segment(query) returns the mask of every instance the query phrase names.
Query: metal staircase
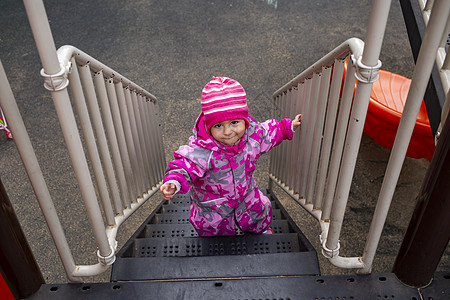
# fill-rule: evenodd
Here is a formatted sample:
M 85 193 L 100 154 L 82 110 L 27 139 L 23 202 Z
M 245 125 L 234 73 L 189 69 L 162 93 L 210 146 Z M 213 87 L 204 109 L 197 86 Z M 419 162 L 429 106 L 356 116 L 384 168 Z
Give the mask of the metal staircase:
M 244 234 L 239 230 L 237 236 L 209 237 L 199 237 L 189 222 L 189 195 L 177 195 L 171 200 L 162 202 L 157 210 L 149 216 L 139 229 L 121 249 L 113 266 L 111 280 L 119 281 L 168 280 L 217 278 L 221 279 L 230 278 L 319 275 L 320 273 L 316 252 L 304 235 L 291 219 L 276 198 L 272 194 L 273 217 L 272 228 L 275 234 L 269 235 L 260 235 Z

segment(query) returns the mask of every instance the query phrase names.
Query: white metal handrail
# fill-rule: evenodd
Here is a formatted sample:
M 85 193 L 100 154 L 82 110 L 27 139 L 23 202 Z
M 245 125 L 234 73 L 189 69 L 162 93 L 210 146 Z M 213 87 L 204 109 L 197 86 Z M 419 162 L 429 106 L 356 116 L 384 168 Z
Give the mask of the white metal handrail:
M 156 98 L 151 94 L 88 55 L 72 46 L 63 46 L 57 52 L 60 64 L 65 72 L 52 78 L 44 84 L 54 93 L 63 93 L 68 96 L 64 88 L 59 89 L 58 84 L 69 84 L 85 143 L 85 147 L 81 144 L 74 115 L 68 97 L 65 102 L 55 100 L 55 105 L 66 140 L 81 192 L 98 247 L 98 264 L 84 266 L 75 264 L 60 222 L 38 163 L 2 68 L 2 93 L 0 100 L 8 116 L 18 149 L 35 191 L 42 210 L 70 281 L 80 281 L 81 277 L 96 275 L 104 271 L 114 262 L 117 245 L 116 238 L 118 227 L 151 196 L 157 191 L 164 172 L 164 156 L 157 112 Z M 103 223 L 103 219 L 87 164 L 84 148 L 86 148 L 105 216 L 106 224 Z M 138 148 L 140 155 L 135 155 Z
M 69 84 L 83 133 L 89 158 L 92 163 L 94 173 L 107 223 L 105 232 L 113 255 L 116 248 L 115 236 L 120 225 L 153 194 L 157 191 L 164 172 L 164 159 L 161 136 L 158 125 L 156 100 L 154 96 L 116 72 L 73 46 L 63 46 L 57 52 L 59 61 L 68 71 Z M 98 251 L 100 266 L 77 266 L 74 276 L 89 276 L 113 262 L 113 258 L 107 259 Z M 90 207 L 96 203 L 95 198 L 88 198 Z M 81 190 L 88 188 L 92 182 L 80 186 Z M 93 210 L 88 207 L 88 212 Z
M 156 98 L 149 93 L 83 52 L 71 46 L 63 46 L 57 52 L 60 63 L 66 72 L 52 78 L 52 83 L 45 82 L 48 89 L 57 89 L 58 84 L 68 80 L 85 143 L 85 147 L 72 141 L 80 138 L 69 100 L 55 103 L 61 126 L 66 137 L 70 135 L 70 140 L 66 140 L 82 195 L 98 248 L 97 254 L 99 263 L 92 265 L 76 265 L 50 195 L 30 141 L 5 75 L 0 63 L 0 77 L 1 89 L 0 102 L 8 116 L 15 141 L 62 261 L 69 280 L 73 282 L 81 281 L 81 277 L 96 275 L 104 271 L 114 262 L 117 245 L 116 237 L 119 226 L 151 196 L 158 190 L 164 171 L 164 154 L 157 112 Z M 104 213 L 105 225 L 103 219 L 84 154 L 86 148 Z M 68 93 L 63 88 L 51 93 Z M 136 149 L 140 149 L 140 156 L 136 155 Z
M 275 117 L 292 117 L 298 113 L 302 113 L 302 126 L 291 142 L 282 144 L 271 152 L 270 179 L 281 187 L 295 200 L 320 222 L 322 232 L 321 236 L 324 254 L 336 265 L 353 268 L 362 267 L 361 261 L 357 258 L 345 258 L 338 255 L 340 247 L 338 243 L 332 248 L 326 245 L 332 210 L 346 205 L 333 199 L 337 189 L 345 183 L 338 182 L 339 176 L 352 176 L 353 170 L 349 173 L 342 170 L 345 164 L 352 164 L 351 160 L 356 160 L 357 150 L 343 160 L 345 136 L 350 126 L 357 126 L 362 133 L 363 122 L 350 122 L 350 111 L 353 103 L 353 118 L 364 119 L 358 106 L 362 106 L 363 115 L 367 107 L 363 100 L 357 98 L 353 101 L 356 81 L 357 61 L 361 58 L 365 44 L 355 37 L 346 41 L 325 56 L 274 93 L 273 97 L 275 102 Z M 349 190 L 351 179 L 346 181 Z M 346 148 L 355 147 L 347 143 Z M 363 83 L 358 84 L 357 88 L 363 87 Z
M 345 42 L 273 94 L 276 109 L 274 113 L 276 117 L 290 117 L 301 112 L 303 116 L 300 132 L 291 143 L 284 143 L 271 154 L 270 183 L 275 182 L 320 222 L 321 228 L 322 253 L 336 266 L 344 268 L 356 268 L 361 273 L 370 273 L 375 254 L 402 166 L 439 45 L 443 36 L 448 34 L 445 29 L 450 12 L 450 2 L 445 0 L 436 0 L 422 44 L 411 85 L 387 168 L 370 228 L 363 255 L 358 257 L 340 257 L 339 236 L 343 220 L 366 114 L 372 82 L 377 79 L 377 70 L 381 64 L 377 62 L 389 10 L 389 1 L 374 1 L 370 18 L 364 50 L 362 50 L 362 42 L 352 39 Z M 345 56 L 348 60 L 346 75 L 343 79 L 344 60 Z
M 114 262 L 117 245 L 116 238 L 118 227 L 154 193 L 158 190 L 164 171 L 165 161 L 157 111 L 156 99 L 153 95 L 97 60 L 72 46 L 64 46 L 56 51 L 42 0 L 23 0 L 43 66 L 41 74 L 44 78 L 44 85 L 51 93 L 87 213 L 98 249 L 97 253 L 98 263 L 94 265 L 76 265 L 41 171 L 13 97 L 7 82 L 1 82 L 6 76 L 2 70 L 0 81 L 2 85 L 1 103 L 5 110 L 21 156 L 40 205 L 65 269 L 69 281 L 78 282 L 85 276 L 97 275 L 104 271 Z M 76 120 L 67 89 L 69 85 L 73 102 L 77 111 L 78 120 Z M 77 122 L 82 130 L 84 144 L 82 144 Z M 97 199 L 93 179 L 95 180 L 100 200 Z M 88 169 L 88 159 L 92 166 L 93 174 Z M 104 219 L 100 210 L 99 200 L 103 209 Z

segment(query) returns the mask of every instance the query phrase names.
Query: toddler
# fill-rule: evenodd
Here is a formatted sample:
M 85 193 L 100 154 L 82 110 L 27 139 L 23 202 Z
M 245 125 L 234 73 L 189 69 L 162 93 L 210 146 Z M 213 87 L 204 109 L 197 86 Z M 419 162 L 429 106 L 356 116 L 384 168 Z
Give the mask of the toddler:
M 168 164 L 163 183 L 160 189 L 166 200 L 172 198 L 174 194 L 191 192 L 190 221 L 200 236 L 235 235 L 237 226 L 243 231 L 256 234 L 265 233 L 273 233 L 269 226 L 272 219 L 272 209 L 270 200 L 260 191 L 253 175 L 256 161 L 259 157 L 281 143 L 285 139 L 292 139 L 293 133 L 301 123 L 301 114 L 297 115 L 293 120 L 288 119 L 278 120 L 270 119 L 262 123 L 256 122 L 248 113 L 245 90 L 237 81 L 226 77 L 215 77 L 203 88 L 201 101 L 201 113 L 195 123 L 188 145 L 181 146 L 174 154 L 175 159 Z

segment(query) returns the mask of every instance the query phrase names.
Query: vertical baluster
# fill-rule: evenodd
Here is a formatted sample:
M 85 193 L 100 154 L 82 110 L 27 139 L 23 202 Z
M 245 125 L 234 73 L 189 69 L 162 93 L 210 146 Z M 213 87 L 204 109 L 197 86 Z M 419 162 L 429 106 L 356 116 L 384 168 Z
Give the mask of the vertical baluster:
M 138 179 L 138 186 L 139 190 L 138 191 L 139 195 L 146 191 L 145 187 L 144 178 L 145 178 L 142 164 L 143 158 L 140 146 L 139 145 L 139 139 L 134 109 L 132 103 L 131 93 L 129 89 L 125 87 L 124 91 L 127 108 L 128 113 L 132 132 L 132 138 L 134 147 L 136 151 L 137 163 L 137 168 L 136 172 Z
M 330 83 L 331 67 L 327 66 L 322 68 L 322 76 L 320 82 L 320 92 L 319 90 L 317 109 L 316 116 L 317 114 L 312 142 L 311 161 L 308 172 L 307 187 L 306 193 L 308 201 L 314 204 L 314 188 L 316 183 L 316 179 L 318 168 L 320 149 L 322 141 L 325 115 L 326 111 L 327 101 Z
M 146 113 L 145 105 L 147 104 L 142 96 L 143 95 L 138 95 L 138 109 L 140 113 L 141 117 L 142 127 L 144 139 L 144 150 L 147 156 L 147 167 L 149 171 L 150 178 L 147 186 L 147 190 L 151 188 L 156 177 L 156 172 L 154 166 L 153 159 L 152 161 L 154 151 L 150 143 L 149 132 L 148 132 L 150 128 L 149 124 L 149 120 L 148 120 L 150 116 Z
M 284 141 L 280 146 L 282 147 L 282 162 L 283 160 L 281 177 L 285 185 L 288 185 L 289 178 L 288 176 L 290 167 L 289 162 L 290 157 L 289 152 L 290 144 L 288 141 Z M 281 118 L 289 118 L 290 113 L 291 109 L 292 89 L 288 90 L 284 99 L 282 107 L 282 113 Z
M 150 120 L 152 128 L 152 140 L 154 141 L 156 152 L 155 160 L 158 167 L 157 179 L 160 181 L 164 174 L 166 167 L 165 159 L 165 155 L 162 137 L 162 130 L 159 118 L 159 108 L 156 102 L 150 99 L 148 103 L 148 108 L 150 113 L 152 117 Z M 156 185 L 159 182 L 155 182 Z
M 79 71 L 82 84 L 87 102 L 88 109 L 99 149 L 101 158 L 106 176 L 107 181 L 113 201 L 115 213 L 118 214 L 123 214 L 123 208 L 119 190 L 116 179 L 113 162 L 112 161 L 106 136 L 103 126 L 102 120 L 97 97 L 95 93 L 95 89 L 89 65 L 79 66 Z
M 294 181 L 293 186 L 294 193 L 299 193 L 299 189 L 300 175 L 301 171 L 300 166 L 301 158 L 302 154 L 300 150 L 301 136 L 301 126 L 296 131 L 294 138 L 294 154 L 295 156 L 293 162 L 294 175 L 293 176 Z M 295 114 L 299 114 L 299 113 L 303 114 L 302 110 L 304 100 L 305 86 L 304 82 L 298 83 L 297 90 L 298 88 L 296 103 Z M 302 125 L 303 123 L 303 115 L 302 116 Z
M 295 158 L 295 145 L 296 135 L 294 131 L 293 135 L 293 139 L 288 142 L 288 156 L 287 161 L 288 159 L 287 172 L 287 182 L 289 189 L 293 190 L 295 181 L 294 176 L 296 171 L 293 165 Z M 289 113 L 288 117 L 293 119 L 297 113 L 297 107 L 298 87 L 294 86 L 291 91 L 292 94 L 290 98 Z
M 139 111 L 142 124 L 143 138 L 144 136 L 143 145 L 143 149 L 146 154 L 147 158 L 147 163 L 146 167 L 149 172 L 149 178 L 146 185 L 148 191 L 150 189 L 154 180 L 155 175 L 154 168 L 152 160 L 152 156 L 153 152 L 150 145 L 149 136 L 148 129 L 149 131 L 148 119 L 149 117 L 146 111 L 145 107 L 146 103 L 144 98 L 142 94 L 138 94 L 137 97 L 138 111 Z
M 313 75 L 311 91 L 307 115 L 307 121 L 308 125 L 306 133 L 305 147 L 305 151 L 304 168 L 302 171 L 301 185 L 301 189 L 302 195 L 306 198 L 306 192 L 308 176 L 309 166 L 311 162 L 311 157 L 313 134 L 315 125 L 317 108 L 317 101 L 319 92 L 320 84 L 320 79 L 321 75 L 315 72 Z M 311 203 L 311 199 L 306 199 L 306 204 L 307 203 Z
M 305 81 L 305 86 L 304 99 L 302 107 L 302 120 L 303 118 L 301 129 L 300 153 L 301 156 L 300 161 L 300 166 L 299 189 L 299 196 L 302 200 L 306 197 L 303 182 L 303 177 L 306 176 L 305 171 L 306 166 L 306 162 L 308 158 L 306 154 L 307 144 L 306 146 L 307 130 L 309 125 L 308 120 L 308 115 L 311 97 L 312 79 L 308 77 Z
M 156 102 L 152 102 L 152 106 L 151 106 L 154 110 L 155 111 L 155 115 L 159 117 L 155 118 L 155 121 L 157 121 L 155 127 L 156 125 L 159 135 L 158 133 L 158 137 L 160 148 L 160 154 L 161 158 L 160 160 L 163 172 L 165 171 L 166 165 L 165 150 L 164 152 L 162 133 L 161 121 L 159 115 L 160 117 L 159 111 L 159 107 L 160 106 L 156 105 Z
M 149 120 L 150 136 L 150 140 L 154 150 L 154 156 L 153 160 L 155 165 L 156 171 L 156 177 L 153 186 L 156 186 L 162 178 L 166 167 L 162 139 L 162 135 L 160 127 L 157 106 L 152 99 L 147 99 L 147 110 L 150 116 Z
M 128 151 L 126 144 L 125 134 L 123 128 L 123 123 L 120 115 L 118 101 L 115 89 L 115 86 L 112 78 L 107 79 L 106 83 L 108 98 L 112 115 L 115 130 L 119 149 L 125 174 L 125 179 L 128 186 L 128 198 L 133 202 L 136 196 L 133 191 L 137 188 L 132 173 L 131 163 Z M 128 206 L 131 203 L 127 203 Z
M 273 150 L 275 150 L 275 175 L 277 179 L 281 180 L 281 175 L 280 171 L 281 171 L 282 154 L 281 149 L 280 147 L 277 147 Z M 277 97 L 275 103 L 275 117 L 276 119 L 280 119 L 281 113 L 281 106 L 285 95 L 283 92 L 283 94 Z
M 277 167 L 278 155 L 278 149 L 276 148 L 271 151 L 272 158 L 271 159 L 271 171 L 274 176 L 278 178 L 277 170 L 278 166 Z M 273 99 L 272 118 L 275 118 L 276 120 L 278 112 L 277 111 L 277 107 L 280 95 L 279 95 Z
M 159 130 L 157 123 L 157 115 L 151 113 L 151 107 L 153 104 L 149 98 L 145 98 L 145 102 L 144 109 L 148 116 L 147 120 L 148 132 L 148 136 L 149 146 L 152 152 L 151 158 L 151 162 L 153 166 L 154 172 L 154 179 L 152 183 L 151 187 L 153 187 L 159 182 L 160 178 L 160 168 L 159 155 L 160 147 L 157 135 Z
M 131 207 L 131 201 L 128 196 L 129 192 L 121 157 L 113 122 L 105 85 L 105 81 L 103 76 L 103 72 L 101 71 L 94 74 L 94 82 L 97 93 L 102 115 L 103 122 L 106 132 L 111 151 L 112 158 L 114 163 L 115 173 L 116 174 L 122 198 L 122 202 L 125 207 Z
M 149 119 L 152 125 L 153 140 L 152 138 L 154 144 L 157 145 L 157 150 L 158 156 L 155 158 L 158 163 L 159 169 L 158 175 L 158 179 L 164 175 L 165 170 L 166 166 L 164 150 L 163 143 L 161 128 L 159 117 L 159 108 L 155 100 L 150 100 L 148 108 L 149 115 L 153 117 Z
M 356 79 L 355 76 L 355 69 L 352 65 L 348 64 L 343 90 L 342 99 L 340 103 L 335 135 L 334 139 L 330 165 L 325 191 L 324 202 L 322 214 L 322 220 L 329 220 L 338 177 L 345 139 L 353 96 Z
M 83 93 L 80 79 L 77 67 L 74 59 L 72 57 L 72 64 L 73 66 L 72 71 L 69 75 L 69 82 L 74 102 L 79 119 L 88 153 L 92 166 L 97 186 L 106 220 L 108 226 L 113 226 L 116 224 L 108 190 L 107 185 L 96 144 L 91 122 L 90 120 L 85 98 Z
M 114 84 L 116 92 L 117 100 L 123 128 L 124 132 L 127 149 L 131 163 L 132 171 L 131 175 L 135 184 L 131 187 L 133 195 L 134 195 L 133 199 L 138 196 L 138 192 L 139 180 L 137 175 L 138 171 L 138 164 L 136 152 L 134 145 L 130 122 L 125 98 L 124 89 L 121 81 Z
M 276 148 L 271 151 L 270 152 L 270 157 L 269 174 L 276 176 L 275 172 L 275 168 L 276 154 L 277 149 Z M 275 110 L 276 104 L 276 99 L 280 96 L 277 96 L 272 99 L 271 116 L 271 118 L 275 118 L 276 114 Z M 270 189 L 272 184 L 272 180 L 269 180 L 269 189 Z
M 286 179 L 284 175 L 286 158 L 285 151 L 285 146 L 286 146 L 283 142 L 282 144 L 278 146 L 279 150 L 279 177 L 283 185 L 284 184 Z M 286 109 L 285 107 L 287 102 L 288 94 L 288 92 L 285 92 L 282 96 L 281 100 L 279 104 L 279 113 L 278 120 L 282 119 L 284 117 Z
M 151 143 L 155 152 L 154 157 L 154 162 L 157 168 L 157 180 L 159 181 L 163 175 L 166 167 L 163 146 L 162 135 L 159 121 L 158 112 L 158 107 L 155 101 L 151 99 L 148 99 L 148 104 L 146 108 L 149 115 L 150 133 L 151 133 L 150 137 Z M 156 180 L 154 184 L 158 183 Z
M 138 132 L 138 146 L 140 147 L 141 155 L 142 153 L 142 158 L 141 162 L 144 172 L 145 179 L 144 182 L 144 188 L 143 192 L 146 192 L 148 190 L 147 183 L 150 179 L 150 173 L 148 167 L 149 163 L 148 162 L 148 155 L 146 151 L 144 146 L 145 144 L 144 134 L 143 133 L 142 122 L 139 110 L 138 104 L 138 100 L 137 95 L 135 91 L 131 92 L 132 104 L 133 107 L 136 120 L 136 124 Z
M 325 127 L 319 164 L 319 168 L 316 186 L 315 189 L 315 203 L 314 201 L 315 208 L 322 209 L 322 204 L 324 192 L 327 173 L 330 160 L 331 150 L 337 114 L 337 110 L 339 102 L 339 97 L 340 93 L 345 60 L 339 60 L 335 62 L 332 76 L 332 80 L 325 122 Z
M 154 180 L 152 183 L 152 187 L 156 186 L 161 178 L 161 170 L 165 168 L 162 165 L 161 167 L 160 156 L 161 147 L 158 136 L 159 128 L 158 118 L 156 114 L 152 112 L 152 106 L 154 105 L 150 99 L 146 98 L 146 103 L 145 108 L 149 116 L 148 120 L 149 132 L 148 130 L 149 145 L 152 150 L 152 162 L 154 169 L 155 175 Z

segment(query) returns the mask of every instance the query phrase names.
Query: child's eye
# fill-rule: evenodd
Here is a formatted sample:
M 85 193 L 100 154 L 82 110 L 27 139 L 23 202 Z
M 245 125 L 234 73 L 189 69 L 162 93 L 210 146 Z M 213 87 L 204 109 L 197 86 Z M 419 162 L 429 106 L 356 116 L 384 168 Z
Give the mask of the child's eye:
M 239 121 L 235 120 L 230 123 L 233 125 L 235 125 L 239 123 Z
M 213 128 L 219 128 L 223 125 L 219 124 L 217 124 L 213 126 L 215 127 Z

